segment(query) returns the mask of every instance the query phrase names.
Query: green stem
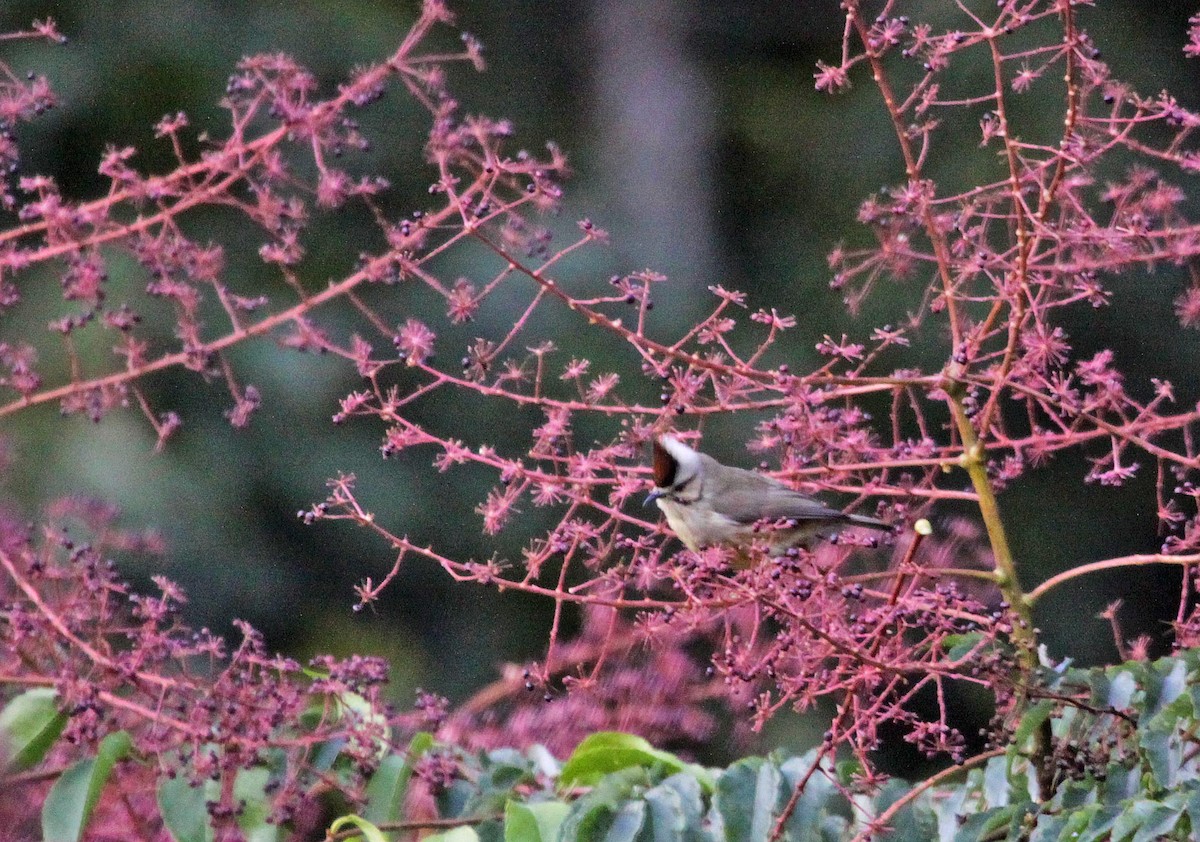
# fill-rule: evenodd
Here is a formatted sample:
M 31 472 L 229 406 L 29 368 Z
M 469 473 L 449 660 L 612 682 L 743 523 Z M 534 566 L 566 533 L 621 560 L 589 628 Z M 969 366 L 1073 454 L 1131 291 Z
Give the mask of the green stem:
M 1031 671 L 1037 666 L 1036 639 L 1033 629 L 1030 605 L 1020 585 L 1015 564 L 1001 517 L 998 502 L 987 472 L 984 446 L 979 440 L 963 405 L 965 386 L 959 381 L 952 379 L 947 382 L 950 409 L 964 447 L 959 462 L 969 475 L 978 498 L 978 504 L 994 556 L 994 579 L 1006 601 L 1011 605 L 1016 617 L 1012 637 L 1019 651 L 1018 658 L 1025 671 Z
M 1037 638 L 1032 619 L 1032 603 L 1022 589 L 994 490 L 987 473 L 984 445 L 979 439 L 963 405 L 966 389 L 953 368 L 947 374 L 944 389 L 949 399 L 948 403 L 962 442 L 960 463 L 970 477 L 978 498 L 978 504 L 994 557 L 994 579 L 1005 600 L 1009 603 L 1015 616 L 1011 638 L 1015 648 L 1020 677 L 1016 684 L 1018 689 L 1013 711 L 1018 718 L 1022 713 L 1038 666 Z M 1048 799 L 1053 781 L 1046 761 L 1051 749 L 1051 735 L 1047 726 L 1035 733 L 1030 760 L 1034 766 L 1042 798 Z

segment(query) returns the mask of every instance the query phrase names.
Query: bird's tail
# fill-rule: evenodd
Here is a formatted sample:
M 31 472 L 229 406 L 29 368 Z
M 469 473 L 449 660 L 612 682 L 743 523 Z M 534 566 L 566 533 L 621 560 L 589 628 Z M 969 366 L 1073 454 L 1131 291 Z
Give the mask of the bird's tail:
M 848 514 L 844 517 L 848 523 L 859 526 L 875 529 L 891 531 L 893 529 L 893 525 L 872 517 L 855 514 Z

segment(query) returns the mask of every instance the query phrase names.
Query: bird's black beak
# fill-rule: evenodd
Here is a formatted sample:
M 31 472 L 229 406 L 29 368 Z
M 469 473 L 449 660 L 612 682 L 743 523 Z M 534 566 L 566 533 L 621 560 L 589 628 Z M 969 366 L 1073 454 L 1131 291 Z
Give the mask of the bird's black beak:
M 649 506 L 653 502 L 667 493 L 668 492 L 665 490 L 654 489 L 645 498 L 642 503 L 643 507 Z

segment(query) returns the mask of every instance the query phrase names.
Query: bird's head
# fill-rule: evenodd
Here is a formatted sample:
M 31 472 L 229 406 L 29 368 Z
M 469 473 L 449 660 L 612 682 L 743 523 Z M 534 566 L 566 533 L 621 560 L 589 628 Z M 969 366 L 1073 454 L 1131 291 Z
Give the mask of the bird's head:
M 702 481 L 702 461 L 699 453 L 668 433 L 656 438 L 653 443 L 653 475 L 654 487 L 644 502 L 644 506 L 660 498 L 665 497 L 684 504 L 693 502 L 700 497 Z

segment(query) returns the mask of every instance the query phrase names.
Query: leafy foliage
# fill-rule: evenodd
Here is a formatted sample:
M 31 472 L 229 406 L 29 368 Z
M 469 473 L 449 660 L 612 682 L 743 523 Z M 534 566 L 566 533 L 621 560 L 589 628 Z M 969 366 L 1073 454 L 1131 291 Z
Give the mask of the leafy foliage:
M 1009 744 L 917 785 L 896 779 L 866 787 L 862 768 L 851 760 L 837 763 L 814 750 L 802 756 L 747 757 L 721 770 L 689 764 L 633 735 L 597 732 L 561 763 L 541 747 L 473 752 L 435 742 L 429 733 L 417 734 L 404 751 L 384 755 L 367 783 L 359 808 L 331 821 L 331 831 L 377 840 L 398 831 L 438 827 L 437 842 L 588 840 L 795 840 L 799 841 L 1031 839 L 1036 841 L 1190 839 L 1200 820 L 1200 759 L 1196 736 L 1200 721 L 1200 650 L 1152 662 L 1129 662 L 1108 668 L 1046 670 L 1041 702 L 1030 707 Z M 130 751 L 129 735 L 115 734 L 104 740 L 95 756 L 77 762 L 59 777 L 42 809 L 47 839 L 80 840 L 103 788 L 112 786 L 113 763 Z M 214 781 L 199 785 L 181 777 L 160 782 L 156 801 L 165 827 L 180 842 L 212 839 L 206 803 L 219 797 Z M 238 824 L 250 839 L 280 838 L 290 821 L 276 827 L 271 784 L 285 773 L 270 764 L 238 774 Z M 1035 799 L 1039 776 L 1032 736 L 1044 721 L 1052 731 L 1053 791 L 1047 800 Z M 14 709 L 27 709 L 43 695 L 33 691 L 7 705 L 0 722 L 15 723 Z M 8 740 L 24 729 L 10 724 L 3 733 Z M 331 782 L 345 766 L 334 759 Z
M 531 756 L 520 759 L 509 751 L 468 757 L 460 786 L 472 792 L 446 799 L 452 817 L 470 821 L 471 833 L 456 832 L 455 839 L 580 840 L 604 838 L 630 840 L 900 840 L 952 842 L 983 839 L 1078 840 L 1189 839 L 1200 822 L 1200 759 L 1195 732 L 1200 722 L 1200 650 L 1153 662 L 1128 662 L 1110 668 L 1047 670 L 1043 702 L 1030 707 L 1009 746 L 973 761 L 971 770 L 952 768 L 919 786 L 896 779 L 864 790 L 858 765 L 817 759 L 815 751 L 799 757 L 746 758 L 718 771 L 679 762 L 630 735 L 598 734 L 584 741 L 555 776 Z M 1039 801 L 1032 735 L 1043 722 L 1049 722 L 1053 736 L 1053 795 Z M 480 809 L 501 799 L 509 799 L 503 816 Z M 498 791 L 486 791 L 502 781 L 519 781 L 531 788 L 501 784 Z

